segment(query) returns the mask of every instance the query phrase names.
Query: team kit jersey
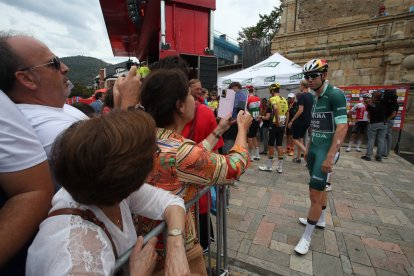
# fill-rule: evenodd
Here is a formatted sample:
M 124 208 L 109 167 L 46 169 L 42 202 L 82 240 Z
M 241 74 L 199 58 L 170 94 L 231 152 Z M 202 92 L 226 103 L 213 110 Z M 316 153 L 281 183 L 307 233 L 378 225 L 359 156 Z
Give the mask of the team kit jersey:
M 258 117 L 260 114 L 260 108 L 261 102 L 260 98 L 254 95 L 252 95 L 248 97 L 247 106 L 248 110 L 254 119 L 258 118 Z
M 365 104 L 363 103 L 356 103 L 351 110 L 351 112 L 355 113 L 356 117 L 356 121 L 358 122 L 362 121 L 366 121 L 366 123 L 369 119 L 368 118 L 368 112 Z
M 325 188 L 327 178 L 327 174 L 322 172 L 322 165 L 331 146 L 333 137 L 338 124 L 347 124 L 346 99 L 344 93 L 339 89 L 328 84 L 320 96 L 315 96 L 312 111 L 311 130 L 312 128 L 311 142 L 307 158 L 307 162 L 310 174 L 310 180 L 309 184 L 311 188 L 323 191 Z
M 321 95 L 314 97 L 314 103 L 312 109 L 312 114 L 311 125 L 312 133 L 311 146 L 318 146 L 325 145 L 330 147 L 337 124 L 347 124 L 346 99 L 344 93 L 339 89 L 328 84 Z
M 285 126 L 286 122 L 286 111 L 287 113 L 289 107 L 288 104 L 287 100 L 283 97 L 277 95 L 270 98 L 269 101 L 270 102 L 272 107 L 275 105 L 277 106 L 278 114 L 274 114 L 272 122 L 278 127 L 280 127 Z

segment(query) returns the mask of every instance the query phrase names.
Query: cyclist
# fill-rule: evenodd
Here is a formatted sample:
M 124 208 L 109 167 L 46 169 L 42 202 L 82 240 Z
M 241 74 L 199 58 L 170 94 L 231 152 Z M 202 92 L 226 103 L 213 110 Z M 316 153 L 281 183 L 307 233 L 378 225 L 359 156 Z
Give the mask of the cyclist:
M 307 81 L 311 89 L 316 93 L 312 110 L 311 128 L 312 130 L 311 138 L 306 151 L 305 156 L 310 174 L 309 188 L 311 204 L 307 218 L 299 218 L 300 222 L 307 226 L 299 242 L 294 249 L 298 254 L 305 254 L 308 252 L 311 240 L 311 236 L 315 226 L 321 227 L 325 227 L 325 212 L 327 203 L 326 184 L 328 174 L 332 171 L 336 156 L 347 132 L 347 127 L 346 99 L 343 92 L 339 89 L 329 84 L 327 78 L 328 65 L 326 61 L 321 59 L 313 59 L 304 65 L 303 69 L 304 77 Z
M 287 100 L 283 97 L 279 95 L 280 85 L 279 83 L 275 83 L 269 86 L 269 91 L 272 96 L 269 100 L 269 104 L 272 108 L 273 115 L 269 131 L 268 154 L 268 158 L 266 166 L 260 166 L 258 170 L 271 172 L 274 161 L 274 147 L 276 141 L 276 148 L 277 146 L 278 155 L 277 172 L 282 174 L 283 170 L 283 159 L 284 157 L 282 144 L 286 126 L 286 122 L 288 109 L 288 104 Z
M 357 140 L 357 144 L 356 151 L 361 152 L 360 146 L 365 135 L 367 131 L 367 128 L 369 123 L 367 107 L 368 102 L 372 99 L 372 94 L 366 93 L 362 96 L 365 101 L 355 104 L 349 112 L 349 115 L 355 113 L 356 117 L 356 122 L 352 129 L 352 133 L 350 138 L 346 152 L 350 152 L 354 141 Z

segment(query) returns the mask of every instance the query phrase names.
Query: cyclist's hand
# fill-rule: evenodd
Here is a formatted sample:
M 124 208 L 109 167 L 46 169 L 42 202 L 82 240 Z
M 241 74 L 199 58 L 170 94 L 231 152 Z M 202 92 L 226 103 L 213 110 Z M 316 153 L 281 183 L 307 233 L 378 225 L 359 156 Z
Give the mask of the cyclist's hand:
M 324 174 L 327 174 L 331 172 L 334 164 L 334 158 L 332 157 L 327 156 L 323 163 L 322 162 L 322 167 L 321 169 Z

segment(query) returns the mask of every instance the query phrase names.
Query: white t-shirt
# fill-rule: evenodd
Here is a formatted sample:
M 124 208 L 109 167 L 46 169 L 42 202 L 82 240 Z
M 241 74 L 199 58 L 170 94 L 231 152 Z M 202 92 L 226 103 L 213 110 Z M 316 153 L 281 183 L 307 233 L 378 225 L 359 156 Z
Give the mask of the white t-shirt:
M 29 249 L 26 267 L 26 275 L 52 276 L 79 274 L 83 275 L 87 273 L 91 275 L 112 275 L 115 262 L 115 257 L 110 240 L 102 229 L 94 224 L 78 216 L 70 215 L 58 215 L 46 219 L 40 226 L 39 232 Z M 119 257 L 136 244 L 137 238 L 131 213 L 141 215 L 156 220 L 164 220 L 164 210 L 171 205 L 178 205 L 184 208 L 184 201 L 180 198 L 171 194 L 167 191 L 157 188 L 145 183 L 138 191 L 133 193 L 120 203 L 123 226 L 123 232 L 96 206 L 88 206 L 77 203 L 63 187 L 53 196 L 51 212 L 61 208 L 69 208 L 90 209 L 105 225 L 113 240 Z
M 65 104 L 63 108 L 59 108 L 41 105 L 27 104 L 17 104 L 17 107 L 20 109 L 35 131 L 38 138 L 42 144 L 47 156 L 50 157 L 50 152 L 55 138 L 63 131 L 70 127 L 73 123 L 89 118 L 79 110 L 69 105 Z
M 0 90 L 0 169 L 0 173 L 20 171 L 34 166 L 46 160 L 46 155 L 33 129 L 13 102 Z

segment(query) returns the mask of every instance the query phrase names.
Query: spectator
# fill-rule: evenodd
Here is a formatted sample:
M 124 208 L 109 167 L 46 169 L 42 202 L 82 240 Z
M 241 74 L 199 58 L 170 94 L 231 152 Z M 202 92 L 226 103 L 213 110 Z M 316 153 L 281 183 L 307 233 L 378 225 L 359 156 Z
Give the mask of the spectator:
M 214 91 L 214 90 L 210 92 L 210 101 L 208 103 L 208 107 L 212 110 L 216 117 L 217 115 L 217 111 L 219 103 L 217 96 L 217 91 Z
M 18 68 L 15 71 L 15 77 L 9 88 L 4 91 L 13 102 L 18 103 L 17 106 L 22 112 L 34 129 L 48 156 L 53 143 L 56 136 L 74 122 L 88 118 L 85 114 L 73 107 L 65 104 L 67 95 L 68 79 L 66 75 L 69 69 L 65 64 L 48 49 L 46 45 L 31 37 L 17 35 L 19 36 L 7 36 L 3 39 L 8 46 L 10 51 L 21 61 Z M 49 63 L 45 63 L 48 59 Z
M 355 104 L 349 112 L 349 114 L 355 113 L 356 115 L 356 122 L 353 128 L 352 127 L 352 132 L 349 143 L 348 142 L 348 147 L 345 152 L 350 152 L 354 141 L 357 140 L 357 144 L 356 151 L 361 152 L 361 151 L 360 147 L 364 138 L 369 122 L 368 115 L 367 106 L 366 106 L 371 99 L 372 95 L 369 93 L 367 93 L 363 95 L 364 102 Z
M 201 83 L 201 81 L 197 79 L 192 79 L 189 81 L 189 85 L 191 92 L 192 96 L 199 102 L 202 104 L 206 103 L 205 102 L 205 98 L 203 96 L 203 89 Z
M 260 113 L 261 113 L 260 117 L 262 124 L 261 129 L 263 133 L 263 141 L 262 139 L 263 145 L 263 151 L 259 153 L 265 155 L 268 153 L 268 149 L 269 131 L 271 115 L 272 111 L 270 107 L 266 98 L 262 98 L 261 103 L 261 109 Z
M 382 93 L 378 91 L 374 91 L 371 101 L 367 104 L 367 109 L 370 122 L 368 126 L 367 137 L 368 135 L 368 140 L 366 154 L 360 158 L 367 161 L 371 161 L 371 157 L 373 153 L 374 143 L 377 138 L 377 149 L 375 158 L 377 162 L 382 162 L 382 157 L 384 150 L 384 142 L 387 130 L 387 107 L 382 100 Z
M 104 105 L 102 110 L 102 114 L 107 114 L 113 110 L 114 108 L 114 101 L 113 92 L 113 88 L 109 88 L 105 94 L 104 101 Z
M 209 96 L 209 92 L 206 88 L 202 88 L 202 97 L 204 100 L 204 104 L 207 105 L 208 105 Z
M 53 193 L 53 187 L 46 155 L 32 128 L 22 114 L 4 93 L 0 90 L 0 100 L 1 104 L 0 113 L 0 233 L 0 275 L 24 275 L 24 271 L 28 247 L 42 220 L 46 218 Z M 9 91 L 13 83 L 9 81 L 14 77 L 6 72 L 16 72 L 23 62 L 11 52 L 6 40 L 1 36 L 0 41 L 0 71 L 5 73 L 0 75 L 0 88 Z
M 222 136 L 224 143 L 223 147 L 222 148 L 222 153 L 225 154 L 229 153 L 230 149 L 233 147 L 238 131 L 238 125 L 236 124 L 232 124 L 228 130 L 224 132 Z M 238 82 L 232 82 L 229 86 L 228 88 L 234 90 L 236 93 L 241 90 L 241 84 Z
M 397 101 L 398 97 L 395 90 L 385 90 L 384 95 L 383 101 L 384 103 L 387 107 L 387 129 L 385 137 L 384 145 L 384 149 L 382 154 L 382 158 L 388 158 L 389 153 L 390 153 L 392 141 L 392 132 L 394 124 L 394 120 L 399 108 L 398 102 Z
M 178 70 L 162 70 L 152 71 L 143 84 L 141 91 L 141 103 L 145 108 L 155 119 L 158 129 L 156 134 L 161 151 L 160 155 L 155 161 L 154 169 L 148 179 L 148 183 L 180 195 L 187 201 L 191 200 L 195 196 L 201 185 L 230 184 L 243 173 L 249 164 L 247 146 L 247 130 L 252 120 L 250 115 L 242 111 L 238 114 L 237 121 L 239 128 L 234 147 L 230 150 L 229 156 L 216 154 L 212 150 L 223 132 L 229 128 L 230 116 L 222 119 L 217 127 L 208 137 L 198 144 L 184 138 L 180 134 L 184 125 L 193 119 L 194 113 L 194 98 L 188 88 L 188 80 L 184 73 Z M 198 243 L 197 232 L 195 228 L 195 209 L 191 208 L 187 214 L 186 223 L 186 242 L 187 254 L 192 274 L 207 275 L 201 247 Z M 143 221 L 144 226 L 149 230 L 153 227 L 153 223 Z
M 200 103 L 198 100 L 198 88 L 201 83 L 200 81 L 190 80 L 190 83 L 194 83 L 190 87 L 191 93 L 194 99 L 195 105 L 194 112 L 194 116 L 192 120 L 186 124 L 181 133 L 182 136 L 195 142 L 196 143 L 200 143 L 210 135 L 213 130 L 217 128 L 217 122 L 213 112 L 205 105 Z M 211 194 L 209 192 L 200 198 L 199 203 L 199 213 L 200 243 L 206 253 L 209 247 L 210 237 L 215 237 L 212 228 L 212 222 L 208 220 L 209 204 L 207 203 L 211 202 Z M 212 150 L 216 152 L 224 144 L 221 136 Z M 208 227 L 210 227 L 210 236 L 208 234 Z
M 166 271 L 172 275 L 188 274 L 188 268 L 182 236 L 177 236 L 175 232 L 184 230 L 185 209 L 183 200 L 164 191 L 143 183 L 153 166 L 154 155 L 159 153 L 155 140 L 155 123 L 149 115 L 141 111 L 122 111 L 111 113 L 105 116 L 75 123 L 58 137 L 52 151 L 52 159 L 56 178 L 63 186 L 53 197 L 51 210 L 48 218 L 40 226 L 39 232 L 29 249 L 26 270 L 26 275 L 57 275 L 78 274 L 113 275 L 115 260 L 138 242 L 131 214 L 140 214 L 156 220 L 165 219 L 168 226 L 167 250 Z M 155 242 L 151 241 L 148 245 L 151 249 L 146 249 L 150 255 L 149 262 L 140 262 L 141 268 L 131 261 L 130 267 L 142 270 L 151 270 L 155 261 L 154 246 Z
M 259 97 L 254 94 L 255 91 L 254 87 L 249 85 L 250 86 L 246 86 L 249 92 L 247 103 L 247 109 L 253 117 L 253 120 L 248 132 L 248 143 L 250 155 L 250 161 L 256 160 L 260 160 L 259 149 L 257 138 L 257 132 L 259 128 L 260 105 L 261 101 Z
M 103 101 L 103 99 L 104 97 L 102 92 L 96 92 L 94 98 L 95 96 L 95 101 L 90 104 L 93 108 L 94 109 L 96 114 L 101 114 L 102 109 L 104 104 Z
M 288 108 L 288 125 L 297 112 L 297 105 L 296 98 L 294 93 L 289 93 L 287 98 L 289 107 Z M 289 156 L 293 156 L 294 154 L 294 145 L 292 137 L 291 129 L 288 127 L 286 127 L 286 151 L 285 151 Z
M 294 144 L 298 147 L 297 157 L 292 160 L 296 163 L 301 163 L 301 152 L 306 152 L 306 147 L 303 140 L 307 132 L 311 122 L 311 116 L 314 99 L 313 95 L 309 91 L 309 86 L 304 79 L 301 83 L 301 93 L 298 99 L 297 106 L 298 104 L 298 109 L 296 113 L 290 122 L 288 127 L 292 129 L 292 136 Z

